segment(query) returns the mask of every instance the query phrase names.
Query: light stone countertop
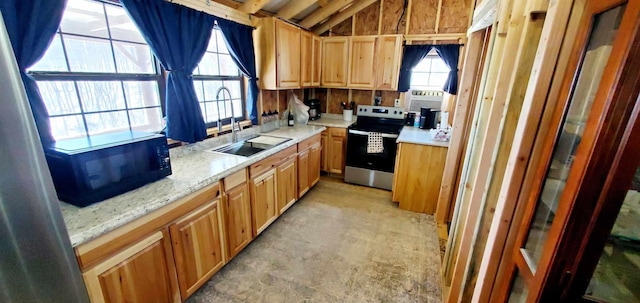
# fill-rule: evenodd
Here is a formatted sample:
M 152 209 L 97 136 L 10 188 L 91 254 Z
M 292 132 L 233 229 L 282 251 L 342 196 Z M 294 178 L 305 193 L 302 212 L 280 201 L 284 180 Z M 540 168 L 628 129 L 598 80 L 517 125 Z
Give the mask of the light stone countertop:
M 356 122 L 357 117 L 354 115 L 352 121 L 344 121 L 342 114 L 334 114 L 322 113 L 320 119 L 316 120 L 309 121 L 307 125 L 313 125 L 329 127 L 338 128 L 347 128 Z
M 300 125 L 293 127 L 282 127 L 264 135 L 283 137 L 293 139 L 273 148 L 250 157 L 245 157 L 215 153 L 206 150 L 229 143 L 230 135 L 209 139 L 198 143 L 171 149 L 172 175 L 139 188 L 92 205 L 81 208 L 63 202 L 59 203 L 71 242 L 74 247 L 86 242 L 106 233 L 190 194 L 227 176 L 325 130 L 325 127 Z M 244 137 L 257 134 L 258 126 L 240 132 L 239 136 Z
M 409 143 L 423 145 L 427 145 L 441 147 L 449 147 L 449 142 L 437 141 L 432 138 L 428 130 L 421 129 L 416 127 L 408 126 L 404 126 L 396 142 L 399 143 Z

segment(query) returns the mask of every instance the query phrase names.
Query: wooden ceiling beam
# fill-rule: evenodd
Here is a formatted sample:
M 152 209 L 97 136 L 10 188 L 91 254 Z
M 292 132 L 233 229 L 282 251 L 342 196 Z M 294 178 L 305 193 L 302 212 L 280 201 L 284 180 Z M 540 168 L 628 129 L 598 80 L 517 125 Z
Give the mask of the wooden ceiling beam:
M 262 9 L 266 4 L 270 2 L 270 0 L 248 0 L 241 5 L 240 5 L 238 9 L 242 11 L 250 14 L 254 14 Z
M 216 2 L 234 9 L 239 10 L 239 8 L 243 3 L 238 2 L 231 0 L 213 0 L 213 2 Z M 273 16 L 273 14 L 269 12 L 262 10 L 260 10 L 253 14 L 253 15 L 260 18 Z
M 211 1 L 212 2 L 206 3 L 204 1 L 194 0 L 171 0 L 170 2 L 192 8 L 193 9 L 204 12 L 211 15 L 234 21 L 246 25 L 251 25 L 250 15 L 246 13 L 220 3 Z
M 277 16 L 283 19 L 289 20 L 312 5 L 320 2 L 317 0 L 292 0 L 289 2 L 277 12 Z
M 313 29 L 314 32 L 319 35 L 323 33 L 347 19 L 378 1 L 379 0 L 359 0 L 354 3 L 343 11 L 336 14 L 328 20 Z
M 308 29 L 312 27 L 326 19 L 346 6 L 352 4 L 355 0 L 333 0 L 325 6 L 321 8 L 316 10 L 304 19 L 299 23 L 300 26 Z

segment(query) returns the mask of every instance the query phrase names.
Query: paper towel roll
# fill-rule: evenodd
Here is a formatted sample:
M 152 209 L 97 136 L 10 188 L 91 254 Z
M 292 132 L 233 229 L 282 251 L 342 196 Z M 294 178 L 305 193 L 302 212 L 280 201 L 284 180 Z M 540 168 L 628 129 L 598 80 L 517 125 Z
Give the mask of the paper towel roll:
M 442 112 L 441 115 L 441 123 L 440 121 L 441 128 L 445 128 L 449 127 L 448 120 L 449 122 L 449 113 L 447 112 Z

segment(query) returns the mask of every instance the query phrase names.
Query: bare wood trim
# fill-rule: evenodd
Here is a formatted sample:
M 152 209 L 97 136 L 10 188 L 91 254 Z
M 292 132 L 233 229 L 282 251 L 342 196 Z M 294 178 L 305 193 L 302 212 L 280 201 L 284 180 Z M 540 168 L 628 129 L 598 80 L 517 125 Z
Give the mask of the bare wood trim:
M 404 35 L 404 39 L 409 43 L 415 41 L 420 41 L 431 40 L 435 41 L 444 40 L 464 40 L 468 37 L 466 33 L 452 33 L 450 34 L 424 34 Z
M 241 5 L 240 4 L 239 10 L 250 14 L 253 14 L 257 12 L 263 8 L 270 0 L 248 0 Z
M 322 8 L 315 11 L 308 16 L 299 23 L 300 26 L 307 29 L 312 27 L 341 9 L 347 5 L 352 4 L 354 0 L 336 0 L 332 1 Z
M 247 169 L 243 169 L 225 178 L 223 182 L 224 186 L 224 191 L 226 192 L 247 181 Z
M 148 214 L 91 241 L 77 246 L 75 250 L 81 270 L 85 270 L 101 261 L 118 251 L 145 236 L 177 219 L 181 216 L 220 196 L 220 190 L 218 182 L 215 183 Z
M 442 0 L 438 0 L 438 4 L 436 16 L 435 27 L 435 33 L 437 34 L 439 31 L 439 25 L 441 17 L 442 5 Z
M 207 129 L 207 135 L 210 136 L 218 136 L 219 134 L 218 129 L 214 127 Z M 245 128 L 252 125 L 252 124 L 251 120 L 244 120 L 239 122 L 241 128 Z M 223 133 L 231 131 L 231 125 L 227 124 L 228 125 L 223 125 L 222 130 Z M 262 89 L 259 95 L 259 99 L 261 108 L 262 108 L 262 99 L 261 94 L 262 96 Z M 181 142 L 179 141 L 174 141 L 177 142 Z
M 406 9 L 406 22 L 405 31 L 405 35 L 408 35 L 409 33 L 410 24 L 412 7 L 412 0 L 408 0 L 408 5 Z
M 578 17 L 573 17 L 568 26 L 568 21 L 573 6 L 573 1 L 554 1 L 549 7 L 542 34 L 523 103 L 520 120 L 517 126 L 512 147 L 504 177 L 505 181 L 501 188 L 488 238 L 473 297 L 473 301 L 484 302 L 489 302 L 494 288 L 494 283 L 509 274 L 506 268 L 507 259 L 512 256 L 505 251 L 512 251 L 515 238 L 510 232 L 513 222 L 518 222 L 522 215 L 522 210 L 516 211 L 518 196 L 521 191 L 528 191 L 532 177 L 524 178 L 530 162 L 536 162 L 533 148 L 535 140 L 535 134 L 540 126 L 545 105 L 549 102 L 554 103 L 559 93 L 559 83 L 551 84 L 555 73 L 564 73 L 570 52 L 572 42 L 563 41 L 568 28 L 573 30 L 567 31 L 567 37 L 576 35 Z M 544 67 L 557 65 L 556 71 Z M 553 107 L 553 103 L 547 105 Z
M 384 4 L 384 0 L 380 0 L 379 16 L 378 21 L 378 35 L 381 35 L 382 33 L 382 25 L 383 17 L 384 9 L 383 11 Z
M 277 12 L 277 17 L 285 19 L 290 19 L 292 18 L 312 5 L 318 2 L 317 0 L 293 0 L 295 1 L 290 1 L 283 7 Z
M 468 32 L 470 33 L 481 30 L 490 26 L 494 23 L 496 18 L 497 12 L 497 0 L 484 0 L 477 6 L 473 12 Z
M 329 20 L 314 28 L 313 32 L 317 34 L 321 34 L 325 32 L 331 28 L 339 24 L 345 20 L 353 16 L 374 3 L 379 0 L 362 0 L 353 4 L 347 8 L 333 16 Z M 356 21 L 354 17 L 352 24 L 352 33 L 355 33 L 355 25 Z
M 246 13 L 224 5 L 213 1 L 189 0 L 169 0 L 169 2 L 174 3 L 188 7 L 215 16 L 230 20 L 246 25 L 251 26 L 251 17 Z

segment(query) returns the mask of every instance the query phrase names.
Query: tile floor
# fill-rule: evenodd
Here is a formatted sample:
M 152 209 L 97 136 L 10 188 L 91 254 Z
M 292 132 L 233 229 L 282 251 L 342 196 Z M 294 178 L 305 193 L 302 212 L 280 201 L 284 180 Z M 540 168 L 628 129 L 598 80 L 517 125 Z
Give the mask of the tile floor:
M 441 302 L 440 261 L 436 225 L 432 216 L 401 210 L 391 202 L 391 192 L 330 181 L 323 177 L 322 181 L 276 221 L 188 300 L 193 303 L 198 302 Z

